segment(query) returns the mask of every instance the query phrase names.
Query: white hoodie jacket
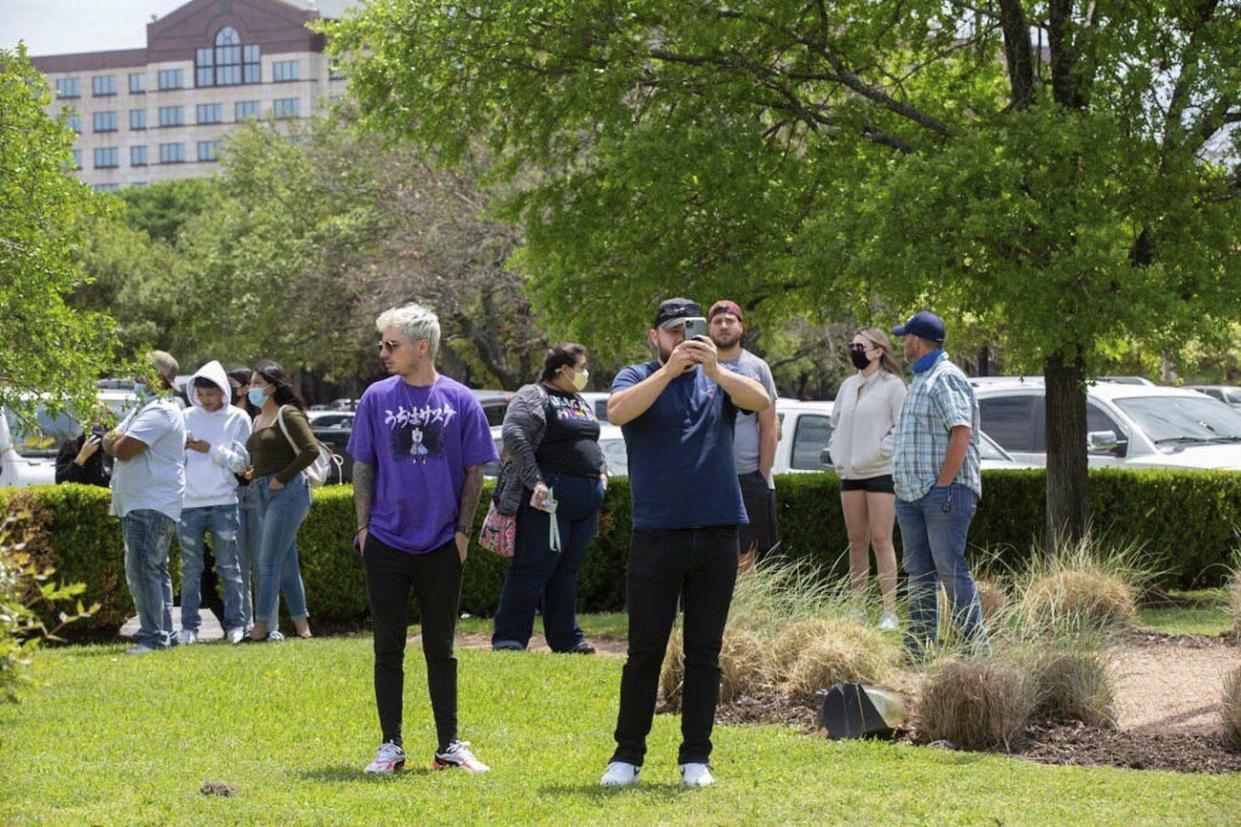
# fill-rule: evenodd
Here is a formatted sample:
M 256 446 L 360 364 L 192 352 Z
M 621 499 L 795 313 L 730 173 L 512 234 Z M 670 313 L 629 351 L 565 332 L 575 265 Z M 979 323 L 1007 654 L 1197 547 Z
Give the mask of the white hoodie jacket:
M 188 439 L 206 441 L 211 447 L 207 454 L 186 448 L 186 482 L 183 501 L 184 509 L 237 503 L 237 480 L 232 474 L 243 470 L 251 463 L 245 445 L 252 429 L 250 419 L 244 411 L 230 404 L 231 390 L 225 371 L 218 361 L 214 360 L 202 366 L 186 385 L 186 394 L 191 406 L 183 412 Z M 207 378 L 222 389 L 224 402 L 219 410 L 210 413 L 202 407 L 193 381 L 200 377 Z

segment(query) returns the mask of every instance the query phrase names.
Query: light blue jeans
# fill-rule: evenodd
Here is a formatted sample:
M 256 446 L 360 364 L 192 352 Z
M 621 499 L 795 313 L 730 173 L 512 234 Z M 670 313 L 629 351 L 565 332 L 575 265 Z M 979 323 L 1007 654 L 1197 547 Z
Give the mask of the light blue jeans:
M 210 532 L 218 577 L 223 589 L 224 615 L 222 622 L 225 630 L 243 629 L 242 594 L 243 585 L 238 557 L 239 514 L 237 504 L 183 508 L 178 528 L 178 536 L 181 553 L 181 626 L 185 629 L 197 631 L 200 627 L 201 579 L 204 566 L 204 535 Z
M 987 646 L 987 636 L 975 583 L 965 554 L 968 529 L 977 508 L 978 497 L 971 489 L 957 482 L 945 487 L 935 486 L 919 500 L 911 502 L 896 500 L 896 513 L 900 526 L 903 550 L 902 565 L 908 576 L 908 594 L 910 621 L 905 643 L 910 652 L 919 653 L 936 640 L 938 621 L 937 585 L 942 583 L 948 596 L 954 622 L 964 640 Z
M 158 511 L 150 509 L 137 509 L 126 514 L 122 519 L 126 577 L 139 619 L 140 628 L 133 638 L 134 642 L 164 649 L 171 645 L 172 631 L 171 611 L 173 603 L 172 583 L 168 565 L 169 549 L 176 523 L 173 519 Z
M 310 491 L 303 475 L 299 474 L 283 488 L 274 491 L 269 487 L 274 475 L 252 481 L 251 486 L 258 486 L 261 521 L 261 538 L 259 552 L 259 586 L 255 612 L 256 618 L 271 618 L 276 610 L 278 593 L 283 591 L 290 616 L 296 620 L 308 617 L 307 603 L 297 556 L 296 535 L 310 508 Z M 276 625 L 269 625 L 268 629 L 275 629 Z
M 254 595 L 259 579 L 259 565 L 262 534 L 261 501 L 259 486 L 253 483 L 246 486 L 239 486 L 237 490 L 239 507 L 238 558 L 242 581 L 242 610 L 244 627 L 248 632 L 254 622 Z M 278 628 L 279 598 L 269 619 L 268 629 Z M 282 582 L 282 586 L 288 592 L 287 576 Z M 286 572 L 293 570 L 293 566 L 286 566 Z

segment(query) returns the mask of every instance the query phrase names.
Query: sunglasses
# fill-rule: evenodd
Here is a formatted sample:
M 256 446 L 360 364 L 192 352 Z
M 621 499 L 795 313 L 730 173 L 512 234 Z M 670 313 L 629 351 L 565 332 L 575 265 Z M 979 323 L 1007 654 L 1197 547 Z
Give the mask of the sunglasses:
M 850 352 L 863 352 L 868 349 L 867 345 L 863 344 L 856 343 L 852 343 L 846 348 Z
M 396 340 L 381 340 L 378 344 L 378 348 L 381 353 L 385 351 L 389 352 L 393 352 L 403 344 Z

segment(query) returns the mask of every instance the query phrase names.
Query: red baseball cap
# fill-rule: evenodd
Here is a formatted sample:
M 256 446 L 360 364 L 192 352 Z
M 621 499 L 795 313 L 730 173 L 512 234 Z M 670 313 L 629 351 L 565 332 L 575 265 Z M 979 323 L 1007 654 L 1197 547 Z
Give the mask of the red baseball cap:
M 738 304 L 730 300 L 724 300 L 716 301 L 711 307 L 706 318 L 709 320 L 720 313 L 729 313 L 737 317 L 739 321 L 744 321 L 742 311 Z

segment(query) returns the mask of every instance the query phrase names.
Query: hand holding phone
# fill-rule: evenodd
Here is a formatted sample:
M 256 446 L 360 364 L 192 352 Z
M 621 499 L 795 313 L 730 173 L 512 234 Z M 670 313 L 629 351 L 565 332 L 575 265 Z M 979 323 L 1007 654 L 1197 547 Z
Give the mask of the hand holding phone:
M 685 341 L 690 341 L 696 338 L 705 338 L 707 334 L 707 320 L 703 317 L 689 317 L 685 319 L 684 330 L 684 337 Z

